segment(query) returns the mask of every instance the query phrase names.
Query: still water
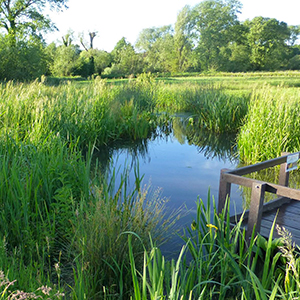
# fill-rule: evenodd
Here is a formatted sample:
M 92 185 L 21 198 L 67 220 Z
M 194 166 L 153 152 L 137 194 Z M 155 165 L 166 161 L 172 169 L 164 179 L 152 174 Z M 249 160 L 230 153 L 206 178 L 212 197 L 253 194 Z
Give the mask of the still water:
M 233 169 L 237 167 L 238 163 L 234 141 L 236 137 L 232 136 L 209 135 L 208 132 L 201 132 L 188 124 L 186 116 L 174 118 L 169 128 L 163 130 L 158 128 L 156 134 L 151 138 L 138 144 L 112 149 L 109 154 L 110 162 L 110 166 L 115 170 L 121 170 L 127 169 L 129 174 L 129 182 L 133 188 L 136 171 L 143 177 L 142 184 L 151 185 L 151 190 L 161 189 L 161 197 L 168 198 L 167 207 L 168 213 L 180 208 L 184 216 L 179 220 L 178 225 L 182 227 L 190 225 L 196 214 L 196 201 L 200 197 L 206 204 L 209 190 L 211 195 L 217 202 L 218 198 L 218 194 L 220 171 L 223 168 Z M 242 200 L 241 191 L 233 184 L 231 192 L 231 210 L 242 211 Z

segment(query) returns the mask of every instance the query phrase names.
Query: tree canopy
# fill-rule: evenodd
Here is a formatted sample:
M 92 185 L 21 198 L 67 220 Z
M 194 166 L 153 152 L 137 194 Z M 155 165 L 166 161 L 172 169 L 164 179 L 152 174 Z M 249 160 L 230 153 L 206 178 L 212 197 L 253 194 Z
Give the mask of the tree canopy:
M 66 6 L 67 0 L 0 0 L 0 25 L 10 36 L 14 36 L 18 33 L 22 35 L 30 34 L 33 35 L 39 34 L 41 31 L 48 30 L 54 27 L 50 19 L 46 17 L 43 12 L 47 5 L 51 9 L 61 9 Z
M 51 44 L 47 47 L 42 38 L 42 32 L 56 28 L 45 14 L 46 9 L 62 9 L 66 7 L 67 0 L 0 0 L 0 79 L 31 79 L 44 74 L 50 74 L 56 76 L 65 76 L 78 75 L 86 77 L 93 75 L 99 75 L 109 77 L 121 77 L 144 72 L 163 72 L 218 71 L 237 72 L 261 70 L 282 70 L 287 69 L 300 70 L 300 47 L 298 40 L 300 33 L 300 25 L 289 25 L 274 18 L 267 18 L 260 16 L 242 22 L 237 19 L 243 4 L 238 0 L 204 0 L 194 7 L 185 5 L 178 14 L 175 24 L 142 29 L 135 45 L 128 42 L 125 37 L 119 40 L 111 53 L 94 48 L 93 43 L 94 38 L 101 38 L 101 31 L 89 32 L 89 42 L 83 40 L 83 33 L 80 37 L 77 45 L 72 31 L 62 36 L 61 44 Z

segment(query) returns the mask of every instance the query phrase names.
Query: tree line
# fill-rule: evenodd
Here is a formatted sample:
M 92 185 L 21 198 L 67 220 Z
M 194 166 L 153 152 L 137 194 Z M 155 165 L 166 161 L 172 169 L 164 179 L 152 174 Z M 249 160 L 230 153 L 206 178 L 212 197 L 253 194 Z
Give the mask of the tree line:
M 237 19 L 242 7 L 241 2 L 237 0 L 204 0 L 194 7 L 186 6 L 179 12 L 175 25 L 147 28 L 142 30 L 135 45 L 133 45 L 122 38 L 110 53 L 93 47 L 93 40 L 98 37 L 96 32 L 88 32 L 89 42 L 85 41 L 83 36 L 80 37 L 80 45 L 74 42 L 74 35 L 70 33 L 66 34 L 59 45 L 52 43 L 47 45 L 43 38 L 43 32 L 55 29 L 54 24 L 42 14 L 46 4 L 50 5 L 52 9 L 61 9 L 66 6 L 66 0 L 0 0 L 0 25 L 2 29 L 0 37 L 0 79 L 32 79 L 42 75 L 65 76 L 71 76 L 76 75 L 86 77 L 96 74 L 106 77 L 117 77 L 146 72 L 155 72 L 164 73 L 217 71 L 232 72 L 239 72 L 269 70 L 300 70 L 300 45 L 296 43 L 300 33 L 300 25 L 293 26 L 273 18 L 258 17 L 242 22 Z

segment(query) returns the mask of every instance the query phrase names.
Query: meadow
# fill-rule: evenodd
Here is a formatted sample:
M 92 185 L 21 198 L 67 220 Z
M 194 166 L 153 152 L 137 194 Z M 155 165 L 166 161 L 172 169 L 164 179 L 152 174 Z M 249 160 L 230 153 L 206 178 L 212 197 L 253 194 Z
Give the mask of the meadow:
M 251 242 L 245 241 L 245 235 L 240 223 L 232 230 L 223 223 L 228 217 L 225 213 L 211 217 L 211 211 L 215 206 L 209 194 L 207 201 L 197 200 L 197 217 L 185 231 L 183 238 L 185 245 L 176 260 L 169 260 L 161 254 L 159 247 L 164 235 L 176 221 L 176 214 L 164 220 L 165 201 L 158 192 L 142 184 L 142 175 L 136 169 L 135 188 L 131 191 L 128 186 L 126 170 L 114 170 L 109 175 L 92 156 L 95 150 L 121 143 L 142 141 L 155 135 L 157 127 L 167 128 L 174 112 L 187 112 L 191 115 L 186 121 L 187 131 L 209 131 L 217 135 L 235 133 L 239 159 L 244 163 L 252 163 L 280 155 L 281 151 L 299 151 L 299 87 L 300 72 L 279 72 L 271 73 L 224 74 L 172 77 L 167 78 L 144 74 L 134 78 L 119 80 L 104 80 L 97 78 L 87 81 L 67 80 L 61 81 L 45 77 L 30 83 L 5 82 L 0 85 L 0 200 L 0 270 L 0 299 L 31 299 L 35 297 L 78 299 L 298 299 L 300 284 L 299 274 L 300 260 L 288 234 L 281 228 L 282 239 L 274 241 L 252 236 Z M 117 176 L 121 179 L 119 185 L 115 186 Z

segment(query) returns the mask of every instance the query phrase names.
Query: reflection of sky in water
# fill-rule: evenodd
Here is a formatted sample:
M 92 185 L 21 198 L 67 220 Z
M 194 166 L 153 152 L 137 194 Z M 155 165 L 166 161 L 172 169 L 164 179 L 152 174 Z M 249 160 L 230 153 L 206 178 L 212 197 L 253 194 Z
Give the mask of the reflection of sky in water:
M 219 177 L 221 168 L 228 168 L 233 169 L 237 165 L 229 161 L 216 158 L 206 158 L 203 153 L 199 153 L 198 149 L 195 145 L 181 144 L 173 137 L 168 136 L 168 139 L 162 139 L 151 141 L 148 144 L 146 157 L 138 157 L 140 175 L 144 175 L 143 184 L 151 183 L 152 188 L 162 188 L 162 196 L 170 199 L 168 205 L 172 209 L 180 208 L 184 203 L 190 211 L 195 211 L 196 207 L 195 203 L 198 196 L 206 202 L 209 187 L 212 194 L 217 202 L 218 197 Z M 123 165 L 126 163 L 130 165 L 132 158 L 128 152 L 123 150 L 114 152 L 114 160 L 117 161 L 117 165 Z M 236 207 L 241 207 L 240 193 L 234 186 L 232 189 L 232 201 L 240 200 Z M 132 170 L 130 177 L 133 184 L 134 173 Z
M 146 154 L 138 155 L 139 172 L 140 176 L 144 175 L 143 184 L 151 184 L 152 189 L 162 188 L 162 197 L 168 198 L 167 208 L 170 210 L 165 213 L 170 213 L 181 207 L 184 215 L 176 224 L 180 230 L 189 225 L 196 216 L 196 202 L 199 196 L 206 203 L 209 189 L 217 204 L 218 198 L 218 194 L 220 170 L 223 168 L 236 169 L 237 162 L 233 163 L 225 159 L 221 159 L 217 157 L 212 158 L 210 154 L 208 158 L 204 156 L 205 150 L 199 152 L 199 147 L 187 143 L 180 144 L 174 136 L 170 136 L 166 139 L 157 139 L 153 141 L 148 141 Z M 114 151 L 113 158 L 117 167 L 123 170 L 125 165 L 130 166 L 132 162 L 132 157 L 129 150 L 123 149 Z M 182 245 L 182 241 L 176 234 L 167 244 L 160 247 L 164 254 L 179 252 Z M 237 186 L 232 185 L 231 192 L 231 212 L 234 213 L 236 207 L 238 212 L 242 211 L 242 198 Z M 129 184 L 134 184 L 134 171 L 132 167 L 130 174 L 130 180 Z M 184 210 L 186 206 L 188 211 Z

